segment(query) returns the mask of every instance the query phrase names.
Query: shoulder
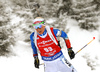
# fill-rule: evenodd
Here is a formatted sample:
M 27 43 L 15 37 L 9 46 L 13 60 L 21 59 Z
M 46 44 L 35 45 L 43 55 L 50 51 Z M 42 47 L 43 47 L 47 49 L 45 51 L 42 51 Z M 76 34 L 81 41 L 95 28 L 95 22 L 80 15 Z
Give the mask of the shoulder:
M 34 31 L 30 36 L 30 40 L 33 41 L 34 41 Z
M 55 32 L 61 31 L 58 29 L 56 29 L 52 27 L 49 28 L 54 31 Z
M 55 32 L 61 31 L 58 29 L 53 29 L 54 33 Z
M 64 31 L 57 29 L 53 29 L 53 31 L 56 37 L 60 36 L 59 37 L 67 38 L 68 37 L 66 33 Z
M 57 37 L 57 33 L 61 30 L 57 29 L 56 29 L 52 27 L 49 29 L 51 29 L 56 37 Z

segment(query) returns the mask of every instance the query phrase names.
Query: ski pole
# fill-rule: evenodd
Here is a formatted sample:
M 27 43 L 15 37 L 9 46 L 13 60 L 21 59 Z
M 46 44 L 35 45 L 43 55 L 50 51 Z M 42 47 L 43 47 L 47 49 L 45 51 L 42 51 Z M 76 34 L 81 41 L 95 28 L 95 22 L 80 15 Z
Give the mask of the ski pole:
M 75 53 L 75 55 L 78 53 L 88 45 L 96 38 L 94 36 L 93 39 L 88 43 Z

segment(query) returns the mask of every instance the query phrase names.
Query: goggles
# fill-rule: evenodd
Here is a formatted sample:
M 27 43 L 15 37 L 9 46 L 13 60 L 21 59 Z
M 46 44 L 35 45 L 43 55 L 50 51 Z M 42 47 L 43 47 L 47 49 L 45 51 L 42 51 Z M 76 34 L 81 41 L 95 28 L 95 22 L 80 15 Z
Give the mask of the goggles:
M 42 28 L 42 24 L 38 25 L 33 27 L 35 27 L 35 29 Z

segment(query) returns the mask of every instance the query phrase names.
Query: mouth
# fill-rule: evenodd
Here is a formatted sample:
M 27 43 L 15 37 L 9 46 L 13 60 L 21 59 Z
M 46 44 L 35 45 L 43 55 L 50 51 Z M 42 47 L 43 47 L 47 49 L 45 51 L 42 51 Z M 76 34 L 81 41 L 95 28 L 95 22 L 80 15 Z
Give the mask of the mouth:
M 38 32 L 40 35 L 42 31 L 38 31 Z

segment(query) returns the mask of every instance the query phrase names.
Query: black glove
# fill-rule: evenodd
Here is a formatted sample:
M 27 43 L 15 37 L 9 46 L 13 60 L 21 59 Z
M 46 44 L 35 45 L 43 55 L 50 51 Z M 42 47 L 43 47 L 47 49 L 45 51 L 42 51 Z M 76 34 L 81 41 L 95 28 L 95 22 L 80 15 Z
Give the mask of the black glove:
M 35 61 L 34 59 L 34 66 L 37 68 L 39 68 L 39 61 L 38 57 L 34 57 Z
M 73 50 L 72 51 L 72 47 L 68 49 L 68 53 L 71 60 L 72 59 L 75 57 L 75 54 Z

